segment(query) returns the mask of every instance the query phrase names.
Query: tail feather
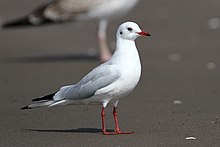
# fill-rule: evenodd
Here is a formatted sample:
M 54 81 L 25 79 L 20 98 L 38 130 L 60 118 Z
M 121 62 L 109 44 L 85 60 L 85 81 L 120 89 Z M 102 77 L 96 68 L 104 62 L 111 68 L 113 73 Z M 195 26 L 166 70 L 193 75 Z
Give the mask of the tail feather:
M 51 101 L 38 102 L 31 104 L 27 106 L 20 108 L 23 110 L 27 109 L 31 109 L 40 107 L 44 106 L 48 106 L 54 103 L 56 101 L 53 100 L 49 100 Z

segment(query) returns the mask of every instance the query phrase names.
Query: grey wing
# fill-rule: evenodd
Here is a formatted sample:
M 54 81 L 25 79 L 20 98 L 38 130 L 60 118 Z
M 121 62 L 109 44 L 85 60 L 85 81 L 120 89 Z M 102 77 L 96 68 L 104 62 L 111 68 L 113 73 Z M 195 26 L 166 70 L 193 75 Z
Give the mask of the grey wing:
M 103 65 L 105 66 L 100 66 L 94 69 L 89 73 L 80 81 L 75 85 L 71 86 L 64 87 L 64 89 L 61 88 L 60 95 L 62 98 L 63 99 L 68 99 L 77 100 L 89 98 L 93 96 L 97 90 L 98 90 L 111 84 L 117 80 L 120 76 L 121 75 L 119 71 L 115 66 L 111 65 Z
M 84 13 L 88 12 L 91 8 L 95 7 L 107 1 L 107 0 L 71 0 L 56 0 L 54 1 L 48 5 L 49 6 L 45 9 L 44 14 L 46 18 L 56 21 L 62 21 L 69 20 L 73 19 L 76 15 L 80 13 Z

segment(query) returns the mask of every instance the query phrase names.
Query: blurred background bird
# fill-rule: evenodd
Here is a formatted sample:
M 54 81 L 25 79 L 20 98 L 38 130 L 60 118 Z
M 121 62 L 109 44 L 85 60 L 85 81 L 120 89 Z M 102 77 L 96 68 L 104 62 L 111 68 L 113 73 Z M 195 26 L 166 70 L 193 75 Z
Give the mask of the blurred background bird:
M 93 19 L 97 20 L 98 24 L 98 28 L 97 35 L 99 46 L 99 57 L 101 62 L 107 61 L 111 57 L 112 53 L 108 46 L 106 32 L 109 20 L 113 18 L 121 16 L 125 14 L 133 8 L 137 4 L 139 0 L 54 0 L 40 6 L 25 16 L 21 17 L 17 19 L 6 22 L 1 26 L 6 29 L 11 28 L 23 27 L 32 26 L 40 26 L 50 24 L 66 22 L 72 22 L 84 20 L 89 20 Z

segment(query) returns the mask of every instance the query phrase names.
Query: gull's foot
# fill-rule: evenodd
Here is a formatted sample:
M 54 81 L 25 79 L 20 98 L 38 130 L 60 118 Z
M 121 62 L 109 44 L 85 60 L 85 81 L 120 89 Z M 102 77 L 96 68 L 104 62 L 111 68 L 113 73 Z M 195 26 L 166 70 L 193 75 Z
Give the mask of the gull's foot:
M 119 131 L 115 130 L 117 131 L 111 132 L 103 131 L 103 135 L 114 135 L 127 134 L 134 134 L 136 132 L 125 132 Z

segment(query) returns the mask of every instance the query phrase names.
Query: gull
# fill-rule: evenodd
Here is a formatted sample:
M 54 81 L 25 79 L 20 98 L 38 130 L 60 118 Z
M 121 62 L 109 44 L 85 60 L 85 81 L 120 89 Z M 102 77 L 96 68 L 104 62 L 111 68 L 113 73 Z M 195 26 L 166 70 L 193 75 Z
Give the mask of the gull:
M 19 27 L 23 26 L 39 26 L 47 24 L 58 23 L 62 22 L 75 21 L 94 19 L 98 21 L 99 23 L 97 35 L 98 40 L 99 44 L 99 48 L 100 60 L 103 62 L 107 61 L 111 56 L 111 52 L 108 47 L 107 43 L 107 39 L 106 32 L 109 20 L 115 17 L 121 16 L 125 14 L 133 8 L 137 4 L 139 0 L 52 0 L 47 3 L 37 8 L 27 15 L 23 17 L 16 20 L 9 21 L 2 25 L 3 28 Z
M 45 106 L 51 107 L 59 105 L 76 104 L 98 104 L 102 105 L 101 118 L 102 116 L 102 132 L 104 135 L 119 134 L 131 134 L 134 132 L 122 132 L 119 128 L 116 110 L 116 108 L 120 98 L 127 95 L 135 88 L 139 81 L 141 74 L 141 65 L 138 51 L 135 44 L 135 39 L 141 36 L 150 36 L 150 34 L 141 30 L 139 26 L 134 22 L 125 22 L 119 26 L 116 35 L 116 49 L 112 57 L 106 62 L 96 67 L 77 83 L 73 85 L 65 86 L 61 87 L 60 90 L 54 93 L 41 97 L 32 100 L 33 103 L 20 109 L 30 109 Z M 113 104 L 113 112 L 115 124 L 115 132 L 107 132 L 105 125 L 105 114 L 104 109 L 109 103 Z

